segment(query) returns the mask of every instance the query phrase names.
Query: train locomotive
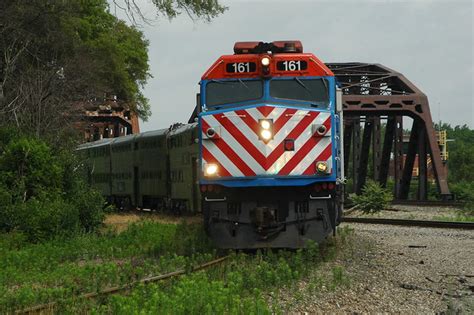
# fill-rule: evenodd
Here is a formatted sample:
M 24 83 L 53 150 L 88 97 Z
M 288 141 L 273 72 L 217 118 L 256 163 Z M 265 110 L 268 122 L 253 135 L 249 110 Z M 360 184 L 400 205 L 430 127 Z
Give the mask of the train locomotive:
M 315 55 L 304 52 L 300 41 L 279 41 L 270 43 L 256 42 L 237 42 L 234 47 L 234 54 L 221 56 L 202 77 L 200 84 L 200 103 L 198 116 L 201 178 L 200 182 L 203 204 L 203 215 L 210 236 L 220 248 L 258 248 L 263 247 L 294 248 L 303 247 L 308 239 L 319 243 L 336 230 L 342 211 L 343 166 L 342 141 L 342 93 L 337 89 L 334 75 Z
M 341 218 L 344 177 L 342 131 L 342 91 L 338 89 L 334 75 L 314 54 L 304 52 L 300 41 L 277 41 L 272 43 L 256 42 L 236 42 L 233 55 L 222 55 L 202 76 L 196 105 L 191 124 L 167 129 L 82 145 L 78 150 L 85 154 L 89 172 L 89 181 L 101 190 L 110 202 L 122 207 L 145 207 L 157 209 L 170 209 L 176 212 L 202 212 L 206 231 L 217 247 L 237 249 L 266 248 L 302 248 L 309 241 L 321 242 L 334 232 Z

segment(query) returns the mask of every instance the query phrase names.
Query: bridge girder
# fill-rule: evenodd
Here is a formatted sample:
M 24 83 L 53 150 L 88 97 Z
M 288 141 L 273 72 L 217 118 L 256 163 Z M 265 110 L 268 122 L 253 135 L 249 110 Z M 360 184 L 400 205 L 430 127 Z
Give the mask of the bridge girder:
M 418 194 L 416 199 L 427 200 L 427 154 L 430 155 L 438 191 L 443 199 L 448 199 L 452 197 L 448 188 L 446 167 L 441 158 L 431 115 L 427 96 L 402 74 L 380 64 L 360 63 L 327 63 L 326 65 L 333 71 L 343 91 L 343 103 L 345 134 L 345 159 L 347 164 L 352 154 L 354 192 L 359 192 L 364 185 L 367 174 L 367 163 L 369 159 L 370 145 L 372 140 L 372 147 L 374 170 L 374 179 L 382 184 L 386 185 L 391 156 L 393 157 L 395 184 L 394 194 L 397 199 L 407 199 L 416 155 L 419 156 Z M 403 116 L 412 117 L 413 123 L 406 157 L 403 161 Z M 381 118 L 387 119 L 383 144 L 380 124 Z M 365 122 L 362 140 L 361 138 L 360 121 Z

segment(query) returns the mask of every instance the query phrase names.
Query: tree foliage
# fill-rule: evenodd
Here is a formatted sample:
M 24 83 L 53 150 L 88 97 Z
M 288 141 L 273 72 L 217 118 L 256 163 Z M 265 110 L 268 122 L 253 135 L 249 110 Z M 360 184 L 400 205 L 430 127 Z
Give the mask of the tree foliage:
M 448 181 L 451 192 L 455 195 L 456 199 L 465 202 L 467 210 L 468 210 L 472 213 L 474 210 L 474 131 L 466 125 L 459 126 L 459 125 L 453 127 L 449 124 L 443 123 L 440 125 L 436 125 L 435 128 L 447 131 L 447 138 L 452 141 L 448 142 L 448 150 L 449 154 L 448 163 Z
M 221 5 L 218 0 L 151 0 L 157 10 L 157 15 L 162 15 L 170 19 L 174 18 L 184 12 L 192 19 L 202 19 L 206 21 L 209 21 L 226 11 L 227 7 Z M 140 3 L 136 0 L 112 0 L 115 6 L 125 12 L 132 22 L 136 23 L 140 20 L 148 21 L 148 19 L 143 13 Z
M 474 130 L 470 129 L 467 125 L 457 126 L 453 127 L 448 124 L 441 124 L 441 130 L 446 130 L 448 139 L 455 140 L 448 142 L 448 153 L 449 151 L 448 167 L 449 181 L 454 183 L 463 181 L 470 182 L 474 182 Z M 436 126 L 437 130 L 440 126 Z
M 1 0 L 0 5 L 0 125 L 13 125 L 41 137 L 46 134 L 58 135 L 75 120 L 75 115 L 83 108 L 77 104 L 83 104 L 96 98 L 103 99 L 104 95 L 116 95 L 118 99 L 137 112 L 140 118 L 146 120 L 150 114 L 149 102 L 142 92 L 143 86 L 150 77 L 148 61 L 148 43 L 134 22 L 131 27 L 109 12 L 108 0 L 29 0 Z M 151 0 L 158 14 L 171 19 L 185 11 L 191 18 L 210 20 L 226 10 L 217 0 Z M 138 17 L 144 18 L 142 4 L 134 0 L 114 0 L 112 4 L 126 12 L 133 22 Z
M 37 241 L 63 234 L 68 234 L 80 231 L 92 231 L 102 223 L 104 199 L 97 192 L 90 189 L 81 180 L 82 174 L 73 155 L 64 151 L 55 151 L 44 142 L 31 137 L 26 137 L 9 130 L 0 130 L 0 230 L 5 232 L 18 231 L 26 235 L 29 240 Z
M 106 0 L 91 0 L 87 1 L 75 0 L 66 1 L 60 0 L 2 0 L 0 5 L 0 115 L 3 125 L 11 124 L 40 136 L 50 132 L 55 133 L 67 125 L 68 118 L 72 118 L 78 103 L 84 103 L 96 97 L 102 98 L 106 94 L 113 94 L 136 110 L 144 120 L 149 116 L 149 105 L 141 90 L 149 77 L 147 42 L 140 31 L 118 19 L 109 12 Z

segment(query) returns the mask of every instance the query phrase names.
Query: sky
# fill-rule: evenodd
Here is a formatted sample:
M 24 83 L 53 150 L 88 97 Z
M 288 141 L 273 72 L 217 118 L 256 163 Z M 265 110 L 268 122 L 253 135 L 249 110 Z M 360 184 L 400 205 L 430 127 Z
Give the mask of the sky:
M 473 4 L 472 0 L 405 1 L 345 0 L 321 1 L 299 0 L 275 1 L 269 0 L 251 1 L 219 1 L 229 8 L 226 12 L 209 23 L 191 20 L 185 13 L 171 21 L 160 16 L 150 25 L 140 27 L 149 41 L 150 71 L 152 75 L 144 89 L 144 95 L 150 99 L 152 115 L 147 122 L 141 122 L 141 132 L 167 127 L 174 122 L 186 122 L 194 108 L 199 79 L 220 55 L 233 53 L 233 46 L 235 41 L 263 41 L 270 42 L 275 40 L 296 39 L 302 41 L 305 52 L 312 52 L 324 62 L 359 62 L 380 63 L 402 73 L 428 96 L 433 120 L 447 122 L 453 125 L 467 124 L 474 129 L 473 66 Z M 148 18 L 155 18 L 153 6 L 148 0 L 139 0 Z

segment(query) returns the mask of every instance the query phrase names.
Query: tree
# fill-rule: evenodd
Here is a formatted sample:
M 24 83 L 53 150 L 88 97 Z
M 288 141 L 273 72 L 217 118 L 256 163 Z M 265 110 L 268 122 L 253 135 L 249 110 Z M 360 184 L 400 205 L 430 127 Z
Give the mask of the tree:
M 12 130 L 0 128 L 0 232 L 8 232 L 15 231 L 25 234 L 30 241 L 38 241 L 61 235 L 94 230 L 100 226 L 104 217 L 103 207 L 105 201 L 98 192 L 86 186 L 82 179 L 83 171 L 72 154 L 64 150 L 55 150 L 46 143 L 36 138 L 23 136 Z
M 106 95 L 114 95 L 138 113 L 139 117 L 146 120 L 150 114 L 149 102 L 142 93 L 142 89 L 150 76 L 148 62 L 148 43 L 135 25 L 129 26 L 110 13 L 107 0 L 33 0 L 29 1 L 15 0 L 1 0 L 0 8 L 0 125 L 14 125 L 18 128 L 37 136 L 52 135 L 56 137 L 69 127 L 75 113 L 83 109 L 76 104 L 83 104 L 95 98 L 102 98 Z M 209 20 L 227 9 L 220 5 L 217 0 L 152 0 L 159 14 L 172 18 L 183 12 L 194 18 Z M 115 0 L 114 5 L 126 11 L 133 20 L 138 16 L 143 17 L 140 7 L 135 0 Z
M 0 5 L 0 99 L 0 110 L 1 124 L 11 124 L 28 132 L 41 136 L 49 133 L 56 134 L 66 126 L 76 110 L 83 110 L 74 105 L 86 102 L 95 97 L 102 97 L 106 94 L 114 94 L 138 112 L 141 118 L 146 119 L 149 115 L 149 103 L 140 90 L 150 76 L 148 63 L 147 42 L 140 31 L 127 25 L 108 12 L 107 0 L 92 0 L 88 1 L 36 0 L 29 1 L 13 0 L 4 0 Z
M 152 0 L 152 3 L 156 6 L 158 15 L 163 15 L 171 19 L 176 17 L 184 11 L 191 19 L 204 19 L 205 21 L 209 21 L 226 11 L 227 7 L 220 5 L 218 0 Z M 133 23 L 137 23 L 139 19 L 145 21 L 149 21 L 143 14 L 140 4 L 138 4 L 136 0 L 113 0 L 114 5 L 123 11 Z
M 440 125 L 435 126 L 436 129 L 446 130 L 448 139 L 453 141 L 448 142 L 448 150 L 449 154 L 448 165 L 448 174 L 450 183 L 455 183 L 463 181 L 474 183 L 474 130 L 470 129 L 467 125 L 457 126 L 453 127 L 448 124 L 444 123 Z

